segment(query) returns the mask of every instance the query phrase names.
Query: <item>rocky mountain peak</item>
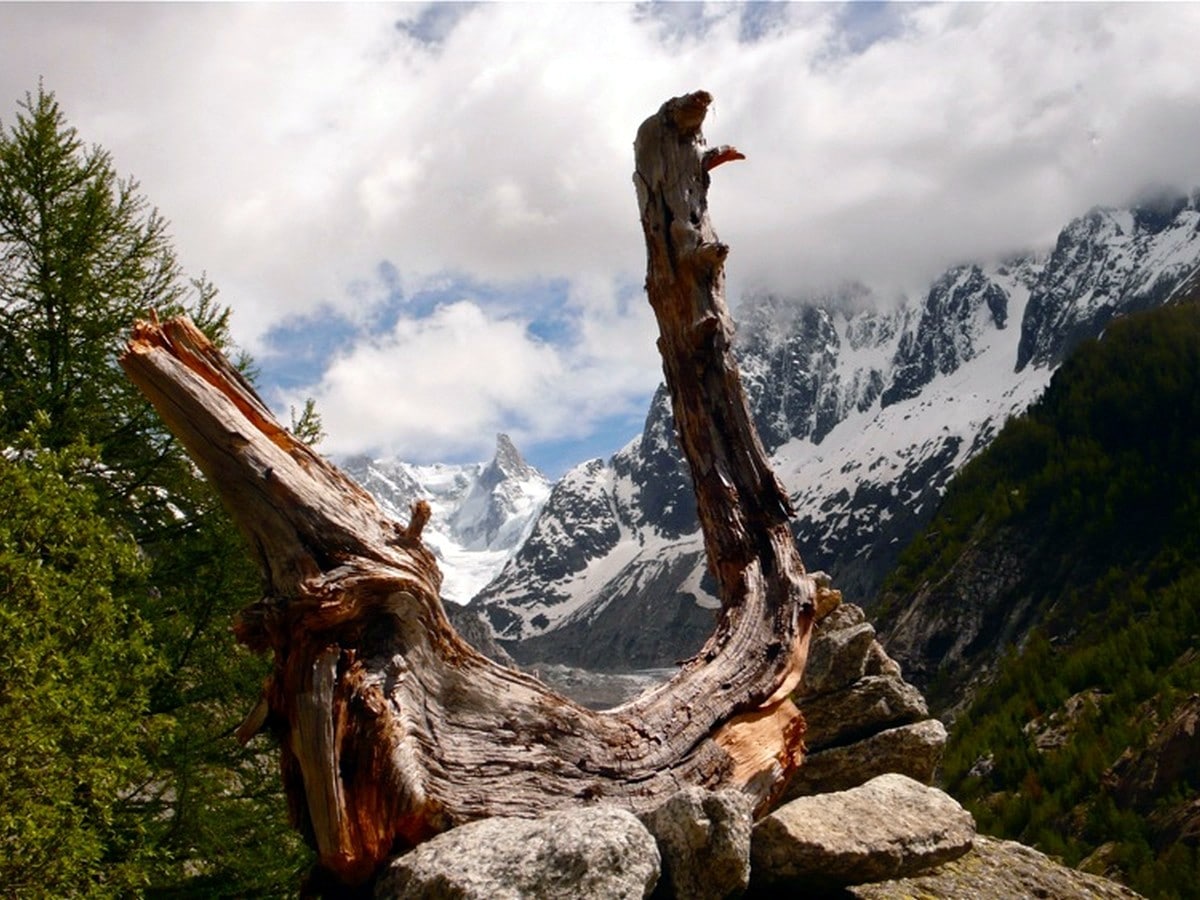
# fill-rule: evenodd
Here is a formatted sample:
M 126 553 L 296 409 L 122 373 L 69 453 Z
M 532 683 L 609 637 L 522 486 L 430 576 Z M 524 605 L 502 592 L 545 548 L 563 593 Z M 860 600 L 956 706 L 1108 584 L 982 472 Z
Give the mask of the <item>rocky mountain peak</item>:
M 444 576 L 443 597 L 464 604 L 499 572 L 507 560 L 524 541 L 550 492 L 550 482 L 541 472 L 526 463 L 508 435 L 500 434 L 493 459 L 487 463 L 417 465 L 392 458 L 351 457 L 343 462 L 344 470 L 372 494 L 389 514 L 406 523 L 413 500 L 424 499 L 430 504 L 433 514 L 423 536 L 440 561 Z
M 543 478 L 540 472 L 526 462 L 508 435 L 504 433 L 497 433 L 496 448 L 492 459 L 484 469 L 480 481 L 494 487 L 507 479 L 521 481 Z
M 1009 315 L 1010 287 L 984 272 L 978 265 L 954 267 L 934 282 L 926 297 L 915 329 L 904 333 L 895 356 L 892 381 L 880 398 L 883 407 L 914 397 L 938 375 L 948 375 L 976 356 L 981 338 L 987 329 L 1004 329 Z
M 955 266 L 933 281 L 925 293 L 892 301 L 859 284 L 800 298 L 768 293 L 746 297 L 738 305 L 734 349 L 757 429 L 798 512 L 793 526 L 808 565 L 831 572 L 842 589 L 868 603 L 901 549 L 932 514 L 951 475 L 1043 390 L 1062 353 L 1080 339 L 1100 334 L 1112 317 L 1143 304 L 1161 303 L 1200 270 L 1200 219 L 1195 198 L 1151 200 L 1133 210 L 1096 209 L 1065 226 L 1053 251 Z M 676 444 L 669 397 L 661 386 L 650 404 L 643 432 L 609 461 L 594 461 L 563 478 L 525 545 L 503 574 L 476 598 L 498 637 L 508 641 L 514 657 L 599 668 L 655 667 L 689 655 L 711 630 L 712 584 L 707 578 L 688 473 Z
M 1097 335 L 1113 317 L 1159 305 L 1167 300 L 1180 284 L 1200 268 L 1200 217 L 1196 195 L 1164 194 L 1132 209 L 1095 208 L 1063 229 L 1043 274 L 1031 295 L 1024 319 L 1016 363 L 1018 372 L 1027 366 L 1054 367 L 1082 340 Z

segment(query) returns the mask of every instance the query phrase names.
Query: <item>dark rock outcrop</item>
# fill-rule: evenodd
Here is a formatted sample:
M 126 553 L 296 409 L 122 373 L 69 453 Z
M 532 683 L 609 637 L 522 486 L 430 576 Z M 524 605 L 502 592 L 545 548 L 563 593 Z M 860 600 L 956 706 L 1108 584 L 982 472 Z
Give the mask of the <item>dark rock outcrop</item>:
M 989 679 L 1005 648 L 1027 631 L 1037 611 L 1032 604 L 1032 594 L 1021 587 L 1030 576 L 1026 568 L 1031 552 L 1029 538 L 1012 530 L 1001 532 L 986 543 L 972 539 L 944 576 L 935 582 L 923 584 L 899 606 L 890 621 L 885 640 L 888 653 L 896 659 L 914 683 L 926 693 L 935 710 L 954 713 L 973 696 L 973 686 Z M 945 696 L 934 688 L 935 682 L 948 686 Z
M 1146 747 L 1139 752 L 1126 750 L 1105 776 L 1105 786 L 1119 807 L 1136 811 L 1146 817 L 1155 845 L 1160 848 L 1179 842 L 1200 847 L 1200 798 L 1193 795 L 1200 787 L 1200 694 L 1192 694 L 1179 702 L 1170 715 L 1155 731 Z M 1178 796 L 1181 789 L 1192 796 Z
M 1194 789 L 1200 788 L 1200 694 L 1192 694 L 1177 706 L 1168 720 L 1158 727 L 1146 748 L 1139 753 L 1126 751 L 1114 765 L 1109 776 L 1112 781 L 1114 798 L 1120 806 L 1146 811 L 1172 786 L 1182 782 Z
M 936 281 L 927 295 L 917 329 L 904 333 L 896 354 L 891 382 L 880 398 L 883 407 L 914 397 L 939 374 L 950 374 L 975 356 L 977 340 L 985 327 L 1006 328 L 1009 295 L 1006 289 L 989 278 L 979 266 L 962 266 L 949 271 Z

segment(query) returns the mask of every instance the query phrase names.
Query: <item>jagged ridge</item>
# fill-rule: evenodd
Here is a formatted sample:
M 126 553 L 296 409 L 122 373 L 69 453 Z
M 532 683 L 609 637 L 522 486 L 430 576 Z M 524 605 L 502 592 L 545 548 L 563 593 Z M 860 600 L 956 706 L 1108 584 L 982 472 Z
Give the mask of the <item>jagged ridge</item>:
M 909 538 L 927 522 L 951 474 L 986 445 L 1007 419 L 1040 395 L 1062 355 L 1083 337 L 1097 335 L 1114 316 L 1164 301 L 1197 272 L 1200 254 L 1196 198 L 1176 198 L 1129 210 L 1095 210 L 1064 228 L 1052 254 L 1019 256 L 1000 264 L 956 266 L 937 279 L 923 297 L 889 302 L 860 284 L 817 298 L 754 297 L 742 302 L 736 349 L 757 426 L 798 509 L 795 529 L 809 568 L 829 570 L 846 594 L 870 607 L 876 588 Z M 664 665 L 692 653 L 710 631 L 716 601 L 707 588 L 688 475 L 675 445 L 669 408 L 662 390 L 654 397 L 642 435 L 608 461 L 590 460 L 563 476 L 522 547 L 473 602 L 517 659 L 542 659 L 611 670 Z

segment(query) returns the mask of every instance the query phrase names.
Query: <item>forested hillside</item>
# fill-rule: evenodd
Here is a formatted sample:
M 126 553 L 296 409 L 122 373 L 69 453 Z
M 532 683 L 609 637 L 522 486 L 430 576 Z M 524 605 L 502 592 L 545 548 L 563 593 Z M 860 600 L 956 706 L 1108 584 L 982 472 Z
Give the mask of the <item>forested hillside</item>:
M 288 825 L 272 753 L 245 753 L 230 736 L 258 694 L 266 664 L 235 646 L 229 626 L 233 613 L 259 593 L 258 575 L 239 536 L 194 468 L 115 365 L 123 328 L 152 309 L 164 316 L 187 311 L 216 342 L 229 349 L 227 315 L 210 283 L 186 278 L 175 258 L 164 221 L 101 148 L 88 146 L 68 123 L 53 94 L 38 89 L 0 127 L 0 673 L 0 896 L 267 895 L 295 884 L 308 854 Z
M 909 546 L 883 592 L 878 621 L 909 675 L 927 688 L 934 711 L 956 715 L 944 763 L 946 787 L 973 810 L 982 830 L 1020 840 L 1093 871 L 1116 877 L 1151 897 L 1200 897 L 1200 653 L 1200 307 L 1194 298 L 1114 322 L 1100 340 L 1085 343 L 1061 366 L 1042 400 L 1002 430 L 990 447 L 955 477 L 931 526 Z

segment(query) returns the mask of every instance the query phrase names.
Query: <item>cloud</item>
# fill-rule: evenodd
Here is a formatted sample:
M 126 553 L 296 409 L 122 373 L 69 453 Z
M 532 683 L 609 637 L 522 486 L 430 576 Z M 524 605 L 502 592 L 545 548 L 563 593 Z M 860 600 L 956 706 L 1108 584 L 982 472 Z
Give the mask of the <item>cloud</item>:
M 917 288 L 951 263 L 1049 244 L 1063 223 L 1096 204 L 1124 203 L 1147 187 L 1200 185 L 1200 68 L 1190 64 L 1200 37 L 1200 6 L 1193 4 L 486 4 L 444 6 L 363 4 L 4 4 L 0 8 L 6 51 L 0 59 L 0 99 L 13 103 L 43 77 L 85 140 L 101 143 L 168 217 L 184 265 L 208 272 L 235 309 L 235 333 L 255 354 L 271 354 L 270 334 L 304 317 L 332 316 L 351 325 L 335 365 L 309 385 L 327 399 L 332 440 L 349 448 L 402 408 L 431 417 L 432 429 L 397 448 L 410 453 L 463 447 L 470 414 L 486 442 L 497 422 L 541 441 L 556 428 L 578 429 L 653 389 L 653 328 L 639 301 L 614 285 L 639 285 L 644 258 L 632 186 L 632 139 L 639 123 L 668 97 L 702 87 L 718 98 L 705 129 L 711 143 L 735 143 L 749 158 L 715 172 L 710 204 L 718 234 L 731 245 L 729 293 L 763 287 L 795 295 L 855 277 L 882 289 Z M 412 407 L 411 392 L 380 374 L 388 349 L 422 358 L 421 384 L 454 410 Z M 513 286 L 562 282 L 562 303 L 523 308 Z M 464 292 L 419 309 L 394 305 L 448 279 Z M 454 328 L 472 336 L 490 366 L 467 367 Z M 581 392 L 573 416 L 558 398 L 564 385 Z M 351 388 L 370 384 L 374 406 L 348 399 Z M 353 408 L 369 422 L 356 427 L 344 411 Z M 510 374 L 500 363 L 525 360 Z
M 440 448 L 473 450 L 486 445 L 514 412 L 523 411 L 531 397 L 544 395 L 562 372 L 562 362 L 552 348 L 531 338 L 519 322 L 491 319 L 478 305 L 466 300 L 441 307 L 427 319 L 401 320 L 389 334 L 361 342 L 327 368 L 316 396 L 332 438 L 331 452 L 352 450 L 365 440 L 380 445 L 394 440 L 404 447 L 418 446 L 423 439 Z
M 469 297 L 441 302 L 419 316 L 399 316 L 390 330 L 382 334 L 359 333 L 322 365 L 320 381 L 281 391 L 280 404 L 298 408 L 306 396 L 315 398 L 329 437 L 321 449 L 332 454 L 397 453 L 418 462 L 484 458 L 499 431 L 509 432 L 520 445 L 584 438 L 596 422 L 643 409 L 646 389 L 656 381 L 657 366 L 649 313 L 633 290 L 596 277 L 571 285 L 563 302 L 554 343 L 540 336 L 532 318 L 521 313 L 513 295 Z

